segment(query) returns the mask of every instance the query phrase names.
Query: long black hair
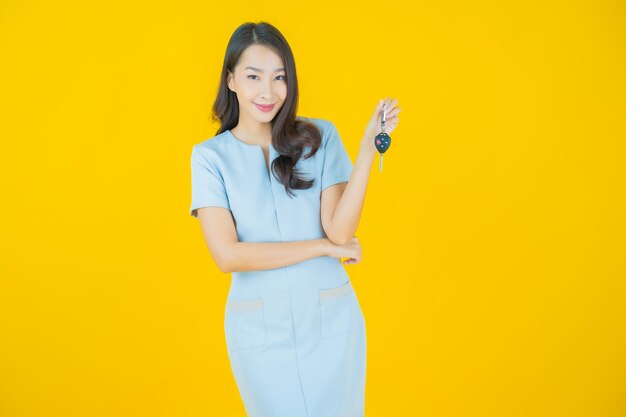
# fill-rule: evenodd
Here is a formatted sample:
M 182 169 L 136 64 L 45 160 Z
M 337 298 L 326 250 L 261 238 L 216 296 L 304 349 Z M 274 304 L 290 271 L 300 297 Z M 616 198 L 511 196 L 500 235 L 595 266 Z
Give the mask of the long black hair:
M 305 157 L 310 159 L 317 151 L 321 142 L 321 134 L 317 126 L 307 120 L 296 120 L 296 114 L 298 103 L 298 85 L 294 58 L 290 46 L 278 29 L 266 22 L 248 22 L 239 26 L 232 35 L 228 43 L 222 69 L 217 97 L 213 105 L 212 120 L 219 121 L 221 125 L 217 132 L 218 135 L 237 126 L 239 117 L 239 105 L 236 93 L 230 90 L 227 85 L 228 70 L 233 73 L 244 50 L 251 45 L 256 44 L 264 45 L 270 48 L 282 58 L 286 74 L 287 94 L 284 104 L 272 121 L 272 144 L 280 155 L 272 162 L 271 169 L 276 179 L 284 185 L 286 193 L 290 196 L 294 194 L 289 189 L 307 189 L 312 187 L 314 180 L 301 178 L 300 173 L 294 167 L 302 155 L 305 146 L 312 147 Z

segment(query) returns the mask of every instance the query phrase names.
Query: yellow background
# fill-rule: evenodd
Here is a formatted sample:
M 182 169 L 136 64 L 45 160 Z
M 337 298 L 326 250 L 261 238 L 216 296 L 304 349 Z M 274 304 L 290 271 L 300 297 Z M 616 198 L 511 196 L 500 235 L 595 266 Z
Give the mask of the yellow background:
M 366 318 L 368 345 L 366 416 L 498 417 L 521 416 L 615 417 L 626 415 L 626 328 L 624 154 L 626 95 L 626 7 L 622 1 L 438 2 L 305 3 L 281 2 L 61 2 L 4 0 L 0 6 L 1 67 L 0 238 L 0 413 L 1 417 L 146 416 L 245 416 L 229 366 L 223 332 L 223 312 L 230 279 L 215 267 L 203 240 L 198 221 L 189 215 L 191 146 L 214 135 L 217 126 L 208 121 L 227 42 L 239 23 L 265 20 L 277 26 L 289 41 L 296 59 L 300 91 L 299 114 L 333 120 L 354 162 L 361 134 L 379 98 L 396 97 L 403 110 L 381 175 L 374 163 L 359 235 L 363 246 L 363 263 L 347 267 Z

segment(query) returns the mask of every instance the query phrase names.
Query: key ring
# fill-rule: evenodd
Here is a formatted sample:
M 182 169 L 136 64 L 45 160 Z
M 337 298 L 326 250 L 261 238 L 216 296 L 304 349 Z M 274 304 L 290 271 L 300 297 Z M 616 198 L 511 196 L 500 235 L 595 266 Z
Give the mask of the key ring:
M 383 109 L 381 121 L 381 128 L 382 132 L 385 132 L 386 114 L 386 103 L 383 104 Z
M 386 103 L 383 103 L 383 108 L 381 118 L 381 131 L 374 139 L 376 148 L 379 152 L 380 158 L 379 167 L 379 171 L 382 172 L 383 162 L 383 154 L 387 151 L 390 146 L 391 141 L 391 137 L 385 132 L 386 114 Z

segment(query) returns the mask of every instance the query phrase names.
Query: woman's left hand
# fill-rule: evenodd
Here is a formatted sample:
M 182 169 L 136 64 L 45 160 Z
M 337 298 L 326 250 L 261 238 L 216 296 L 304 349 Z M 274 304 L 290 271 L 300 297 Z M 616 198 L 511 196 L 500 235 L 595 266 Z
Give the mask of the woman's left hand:
M 386 111 L 385 132 L 391 136 L 391 134 L 396 127 L 399 121 L 398 113 L 401 111 L 401 107 L 397 106 L 399 100 L 391 98 L 386 98 L 379 101 L 369 122 L 365 130 L 363 141 L 363 143 L 368 149 L 372 148 L 377 152 L 374 142 L 374 137 L 382 131 L 381 121 L 382 117 L 383 104 L 386 104 Z

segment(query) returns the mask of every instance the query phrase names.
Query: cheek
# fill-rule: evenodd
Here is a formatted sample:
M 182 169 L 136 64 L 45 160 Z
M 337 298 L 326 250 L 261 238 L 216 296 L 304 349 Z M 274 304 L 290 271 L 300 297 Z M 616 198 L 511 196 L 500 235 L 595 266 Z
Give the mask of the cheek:
M 253 98 L 257 95 L 257 90 L 254 85 L 251 85 L 250 83 L 246 83 L 242 85 L 241 84 L 240 91 L 241 95 L 246 98 L 252 99 Z
M 250 91 L 252 90 L 256 87 L 255 80 L 250 79 L 246 78 L 244 78 L 239 81 L 239 87 L 246 91 Z
M 284 100 L 286 98 L 287 94 L 287 85 L 285 82 L 281 82 L 281 83 L 277 88 L 276 90 L 278 95 Z

